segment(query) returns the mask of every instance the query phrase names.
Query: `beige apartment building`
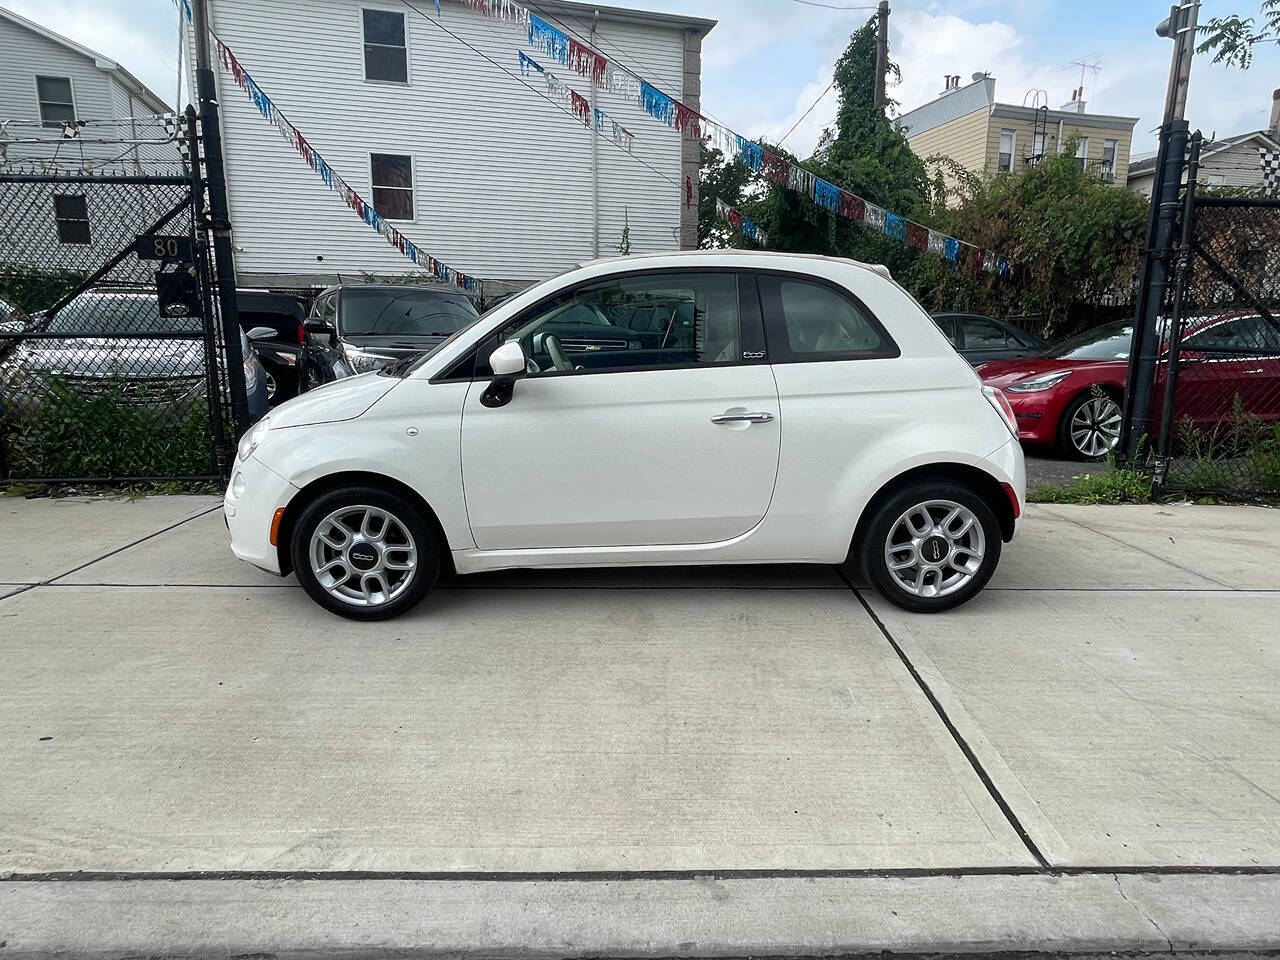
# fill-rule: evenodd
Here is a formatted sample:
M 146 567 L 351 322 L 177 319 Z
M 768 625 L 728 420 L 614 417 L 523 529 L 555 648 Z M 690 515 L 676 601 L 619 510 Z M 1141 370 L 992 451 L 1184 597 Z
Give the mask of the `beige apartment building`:
M 961 87 L 959 75 L 947 75 L 946 87 L 938 98 L 907 113 L 899 119 L 913 151 L 922 158 L 942 154 L 983 177 L 1024 169 L 1046 155 L 1060 152 L 1074 135 L 1079 137 L 1075 157 L 1104 180 L 1122 187 L 1127 183 L 1132 132 L 1138 118 L 1087 113 L 1079 95 L 1059 109 L 1002 103 L 995 101 L 995 77 L 975 73 L 972 83 Z

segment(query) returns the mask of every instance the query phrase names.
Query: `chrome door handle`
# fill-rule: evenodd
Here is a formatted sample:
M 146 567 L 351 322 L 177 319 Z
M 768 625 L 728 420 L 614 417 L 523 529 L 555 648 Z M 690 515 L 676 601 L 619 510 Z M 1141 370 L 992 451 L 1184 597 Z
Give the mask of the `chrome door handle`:
M 724 414 L 713 416 L 710 421 L 715 424 L 723 424 L 737 422 L 762 423 L 767 423 L 774 420 L 774 416 L 767 412 L 752 412 L 754 413 L 734 414 Z

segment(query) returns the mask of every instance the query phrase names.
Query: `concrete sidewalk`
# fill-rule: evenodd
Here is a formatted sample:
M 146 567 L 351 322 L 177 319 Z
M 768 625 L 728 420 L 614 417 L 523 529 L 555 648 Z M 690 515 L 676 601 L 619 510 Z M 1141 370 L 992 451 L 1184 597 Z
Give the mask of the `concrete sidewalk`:
M 6 955 L 263 952 L 298 955 L 385 950 L 493 955 L 716 955 L 1005 950 L 1280 950 L 1280 512 L 1240 507 L 1036 507 L 986 593 L 943 617 L 910 617 L 849 583 L 849 572 L 819 567 L 509 573 L 457 580 L 399 621 L 363 626 L 325 614 L 295 587 L 232 560 L 214 499 L 160 498 L 140 502 L 0 500 L 0 542 L 25 544 L 0 559 L 0 876 L 0 938 Z

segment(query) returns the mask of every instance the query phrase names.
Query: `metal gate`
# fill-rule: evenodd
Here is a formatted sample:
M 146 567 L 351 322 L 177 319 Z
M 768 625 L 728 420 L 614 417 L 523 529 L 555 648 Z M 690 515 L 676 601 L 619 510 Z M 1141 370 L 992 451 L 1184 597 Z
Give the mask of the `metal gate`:
M 212 292 L 208 230 L 202 215 L 204 187 L 199 172 L 198 126 L 190 112 L 181 122 L 171 118 L 132 119 L 128 139 L 83 123 L 65 139 L 82 141 L 81 155 L 43 147 L 39 131 L 25 141 L 8 129 L 7 164 L 0 168 L 0 335 L 0 482 L 122 482 L 215 480 L 226 476 L 236 430 L 230 414 L 230 378 L 245 372 L 227 369 L 225 336 Z M 101 155 L 103 143 L 125 148 L 122 160 L 83 160 L 84 141 Z M 139 134 L 139 123 L 154 125 Z
M 1151 410 L 1159 411 L 1154 438 L 1157 483 L 1168 491 L 1275 495 L 1280 492 L 1280 200 L 1251 196 L 1198 195 L 1197 177 L 1200 142 L 1192 143 L 1188 183 L 1183 205 L 1182 240 L 1171 304 L 1162 326 L 1162 356 L 1157 368 Z

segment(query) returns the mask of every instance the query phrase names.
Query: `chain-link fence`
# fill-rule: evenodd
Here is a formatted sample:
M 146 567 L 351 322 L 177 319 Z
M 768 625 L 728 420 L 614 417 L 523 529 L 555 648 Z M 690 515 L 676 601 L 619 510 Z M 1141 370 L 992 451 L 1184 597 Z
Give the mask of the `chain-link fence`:
M 118 173 L 119 163 L 108 163 L 91 173 L 56 166 L 66 154 L 49 149 L 46 158 L 25 157 L 19 173 L 0 171 L 0 481 L 121 481 L 217 478 L 228 453 L 224 424 L 230 387 L 208 277 L 207 251 L 195 201 L 200 184 L 189 174 Z M 106 156 L 144 144 L 96 144 Z M 13 142 L 10 129 L 9 171 L 16 147 L 34 150 L 35 144 Z
M 1155 443 L 1164 489 L 1174 491 L 1274 494 L 1280 491 L 1280 200 L 1252 198 L 1194 197 L 1186 262 L 1178 279 L 1177 305 L 1164 325 L 1163 357 L 1157 371 L 1152 410 L 1161 412 Z

